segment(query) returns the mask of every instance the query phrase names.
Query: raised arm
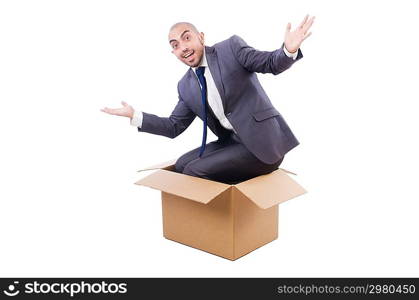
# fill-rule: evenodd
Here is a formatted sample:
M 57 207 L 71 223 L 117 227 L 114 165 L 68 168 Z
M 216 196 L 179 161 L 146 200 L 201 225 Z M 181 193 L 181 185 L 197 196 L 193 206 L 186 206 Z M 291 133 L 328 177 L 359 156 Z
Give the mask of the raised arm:
M 290 31 L 292 25 L 288 22 L 285 33 L 284 42 L 279 49 L 272 51 L 260 51 L 250 46 L 239 36 L 235 35 L 230 38 L 230 43 L 231 49 L 238 62 L 246 69 L 251 72 L 279 74 L 289 68 L 295 62 L 303 57 L 301 50 L 299 49 L 302 43 L 307 37 L 311 35 L 311 32 L 307 33 L 314 20 L 314 16 L 308 21 L 308 14 L 298 27 L 294 31 Z M 292 54 L 299 51 L 295 60 L 284 52 L 284 46 L 288 52 Z

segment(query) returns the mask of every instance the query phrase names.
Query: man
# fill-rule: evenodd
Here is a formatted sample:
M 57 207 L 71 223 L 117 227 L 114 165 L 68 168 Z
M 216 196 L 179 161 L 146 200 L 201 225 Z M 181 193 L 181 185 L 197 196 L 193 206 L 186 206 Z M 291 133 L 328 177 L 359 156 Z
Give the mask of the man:
M 197 116 L 203 121 L 204 126 L 201 146 L 181 156 L 177 161 L 175 167 L 176 171 L 185 174 L 227 183 L 239 182 L 257 176 L 269 173 L 278 168 L 287 152 L 300 144 L 281 115 L 273 106 L 254 72 L 278 74 L 286 70 L 296 61 L 303 57 L 300 48 L 301 43 L 312 33 L 308 31 L 315 19 L 307 15 L 298 27 L 292 32 L 290 22 L 286 27 L 284 43 L 279 49 L 271 52 L 257 50 L 249 46 L 239 37 L 235 35 L 211 47 L 204 44 L 204 33 L 198 31 L 193 24 L 183 22 L 174 24 L 169 30 L 169 42 L 176 57 L 190 67 L 178 84 L 179 101 L 170 116 L 166 118 L 135 110 L 129 104 L 122 102 L 123 107 L 114 109 L 105 107 L 101 111 L 114 115 L 129 117 L 132 125 L 136 126 L 140 132 L 145 132 L 174 138 L 183 132 Z M 207 126 L 219 139 L 206 144 Z

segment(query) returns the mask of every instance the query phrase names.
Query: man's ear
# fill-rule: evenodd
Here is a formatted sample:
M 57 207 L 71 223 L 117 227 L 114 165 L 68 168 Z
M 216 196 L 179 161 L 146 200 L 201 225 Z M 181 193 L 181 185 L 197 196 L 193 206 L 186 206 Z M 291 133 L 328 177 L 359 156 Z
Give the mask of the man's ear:
M 199 39 L 202 45 L 204 45 L 204 33 L 202 32 L 200 32 L 199 37 Z

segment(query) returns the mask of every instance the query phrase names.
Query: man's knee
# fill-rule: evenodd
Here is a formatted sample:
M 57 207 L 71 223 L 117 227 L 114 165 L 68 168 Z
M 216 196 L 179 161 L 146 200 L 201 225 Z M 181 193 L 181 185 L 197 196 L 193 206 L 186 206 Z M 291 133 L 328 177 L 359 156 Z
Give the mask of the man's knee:
M 192 165 L 193 164 L 188 164 L 190 165 L 187 165 L 183 168 L 182 173 L 186 175 L 195 176 L 196 176 L 195 170 Z
M 185 167 L 186 163 L 185 165 L 184 159 L 183 161 L 181 156 L 180 158 L 178 158 L 175 164 L 175 171 L 179 173 L 183 173 L 183 171 Z
M 176 172 L 181 173 L 183 173 L 186 166 L 191 162 L 190 155 L 189 156 L 187 152 L 186 154 L 185 154 L 178 158 L 175 164 L 175 168 Z
M 188 175 L 198 177 L 205 177 L 206 174 L 204 174 L 199 166 L 199 164 L 195 162 L 189 162 L 184 168 L 182 173 L 186 175 Z

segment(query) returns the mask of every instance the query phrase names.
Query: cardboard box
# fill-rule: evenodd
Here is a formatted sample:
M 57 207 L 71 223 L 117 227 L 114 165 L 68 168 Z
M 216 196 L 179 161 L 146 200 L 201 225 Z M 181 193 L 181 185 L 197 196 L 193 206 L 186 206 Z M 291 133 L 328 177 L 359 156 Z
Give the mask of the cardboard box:
M 163 234 L 165 238 L 232 260 L 239 258 L 260 247 L 278 238 L 278 204 L 306 193 L 304 189 L 288 175 L 293 173 L 280 168 L 269 174 L 256 177 L 234 185 L 227 184 L 181 174 L 174 171 L 174 160 L 141 170 L 158 170 L 136 182 L 136 184 L 160 190 L 162 195 Z

